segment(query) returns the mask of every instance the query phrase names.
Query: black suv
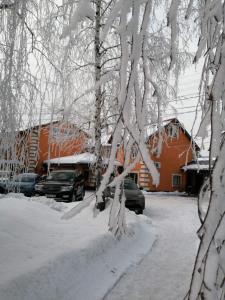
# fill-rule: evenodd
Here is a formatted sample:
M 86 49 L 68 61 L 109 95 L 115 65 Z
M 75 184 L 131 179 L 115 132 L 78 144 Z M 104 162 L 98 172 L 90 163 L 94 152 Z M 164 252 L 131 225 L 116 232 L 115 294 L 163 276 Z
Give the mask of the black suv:
M 69 202 L 80 200 L 83 200 L 85 192 L 84 185 L 84 179 L 83 175 L 80 171 L 76 170 L 59 170 L 57 171 L 52 171 L 48 177 L 44 180 L 35 185 L 35 194 L 44 195 L 49 198 L 53 198 L 57 200 Z

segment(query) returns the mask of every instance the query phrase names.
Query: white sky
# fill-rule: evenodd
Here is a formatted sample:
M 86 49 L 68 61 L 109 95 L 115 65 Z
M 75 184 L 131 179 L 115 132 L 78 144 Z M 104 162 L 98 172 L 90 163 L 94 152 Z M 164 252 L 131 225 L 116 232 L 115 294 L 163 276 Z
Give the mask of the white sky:
M 171 102 L 166 112 L 165 119 L 168 119 L 173 117 L 177 117 L 182 124 L 183 124 L 190 134 L 193 126 L 193 136 L 194 138 L 200 125 L 201 117 L 201 111 L 199 106 L 196 113 L 196 109 L 198 102 L 199 88 L 201 73 L 201 69 L 202 63 L 196 66 L 192 64 L 185 72 L 184 74 L 180 76 L 178 88 L 178 101 L 174 101 L 174 99 L 171 99 Z M 204 143 L 205 147 L 208 148 L 209 142 L 208 138 Z M 172 107 L 174 107 L 178 112 L 174 112 Z M 197 142 L 200 143 L 200 139 L 196 139 Z M 194 121 L 195 123 L 194 128 L 193 125 Z

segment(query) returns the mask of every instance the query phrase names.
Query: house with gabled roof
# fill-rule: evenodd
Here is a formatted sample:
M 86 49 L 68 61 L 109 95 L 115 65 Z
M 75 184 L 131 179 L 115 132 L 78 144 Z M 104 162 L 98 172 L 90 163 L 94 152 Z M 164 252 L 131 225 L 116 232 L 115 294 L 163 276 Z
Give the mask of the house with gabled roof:
M 63 121 L 56 121 L 49 123 L 39 125 L 25 130 L 20 130 L 19 137 L 22 142 L 18 149 L 18 158 L 20 162 L 23 162 L 24 168 L 27 171 L 32 172 L 36 172 L 40 174 L 47 172 L 43 168 L 43 162 L 48 159 L 52 159 L 58 157 L 62 157 L 70 155 L 74 155 L 76 153 L 82 153 L 85 149 L 87 142 L 88 138 L 89 138 L 87 133 L 77 127 L 76 125 L 62 120 Z
M 158 129 L 150 135 L 147 141 L 150 156 L 159 172 L 160 176 L 160 182 L 158 186 L 155 186 L 152 181 L 149 171 L 142 160 L 140 161 L 133 170 L 130 176 L 134 178 L 141 188 L 150 191 L 161 191 L 170 192 L 177 191 L 182 192 L 186 190 L 187 182 L 187 175 L 183 168 L 183 166 L 194 160 L 196 156 L 196 154 L 200 149 L 191 137 L 191 136 L 178 119 L 174 118 L 169 120 L 165 121 L 160 131 Z M 160 138 L 162 142 L 161 147 L 159 147 L 159 142 Z

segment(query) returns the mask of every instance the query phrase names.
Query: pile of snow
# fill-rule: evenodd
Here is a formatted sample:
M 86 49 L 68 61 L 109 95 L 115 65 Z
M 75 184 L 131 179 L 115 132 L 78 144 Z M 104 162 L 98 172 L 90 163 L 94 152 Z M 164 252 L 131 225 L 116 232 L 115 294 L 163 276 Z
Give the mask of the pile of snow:
M 57 203 L 53 200 L 42 197 L 28 198 L 20 194 L 9 194 L 0 199 L 0 292 L 0 299 L 9 300 L 65 300 L 74 300 L 78 299 L 93 300 L 102 299 L 104 296 L 122 275 L 128 267 L 139 262 L 146 253 L 150 250 L 155 239 L 155 233 L 149 218 L 145 216 L 138 216 L 131 212 L 127 211 L 127 225 L 129 234 L 118 241 L 108 231 L 108 223 L 109 207 L 95 218 L 93 215 L 94 201 L 85 200 L 88 205 L 79 210 L 72 218 L 63 218 L 74 206 L 79 207 L 82 202 L 68 204 L 64 203 Z M 86 199 L 91 197 L 87 194 Z

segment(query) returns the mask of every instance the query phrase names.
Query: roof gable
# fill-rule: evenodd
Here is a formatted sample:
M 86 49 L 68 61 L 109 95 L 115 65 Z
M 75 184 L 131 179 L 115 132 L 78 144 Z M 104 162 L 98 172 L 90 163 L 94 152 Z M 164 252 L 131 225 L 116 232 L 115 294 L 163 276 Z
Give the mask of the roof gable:
M 171 118 L 173 119 L 164 120 L 163 123 L 164 130 L 166 131 L 167 129 L 171 124 L 174 125 L 178 126 L 182 130 L 185 135 L 189 140 L 191 142 L 192 142 L 196 150 L 196 151 L 200 151 L 200 147 L 197 144 L 193 139 L 189 133 L 184 126 L 180 122 L 177 118 Z M 149 136 L 147 141 L 149 142 L 151 138 L 156 137 L 154 136 L 158 135 L 158 129 L 150 135 Z
M 76 125 L 72 123 L 68 122 L 66 122 L 62 120 L 63 121 L 55 121 L 42 124 L 33 126 L 24 130 L 20 130 L 20 134 L 23 134 L 24 132 L 28 132 L 37 130 L 47 128 L 51 126 L 64 126 L 64 124 L 66 129 L 66 126 L 70 127 L 75 129 L 86 136 L 86 137 L 90 137 L 89 136 L 85 131 L 81 129 Z

